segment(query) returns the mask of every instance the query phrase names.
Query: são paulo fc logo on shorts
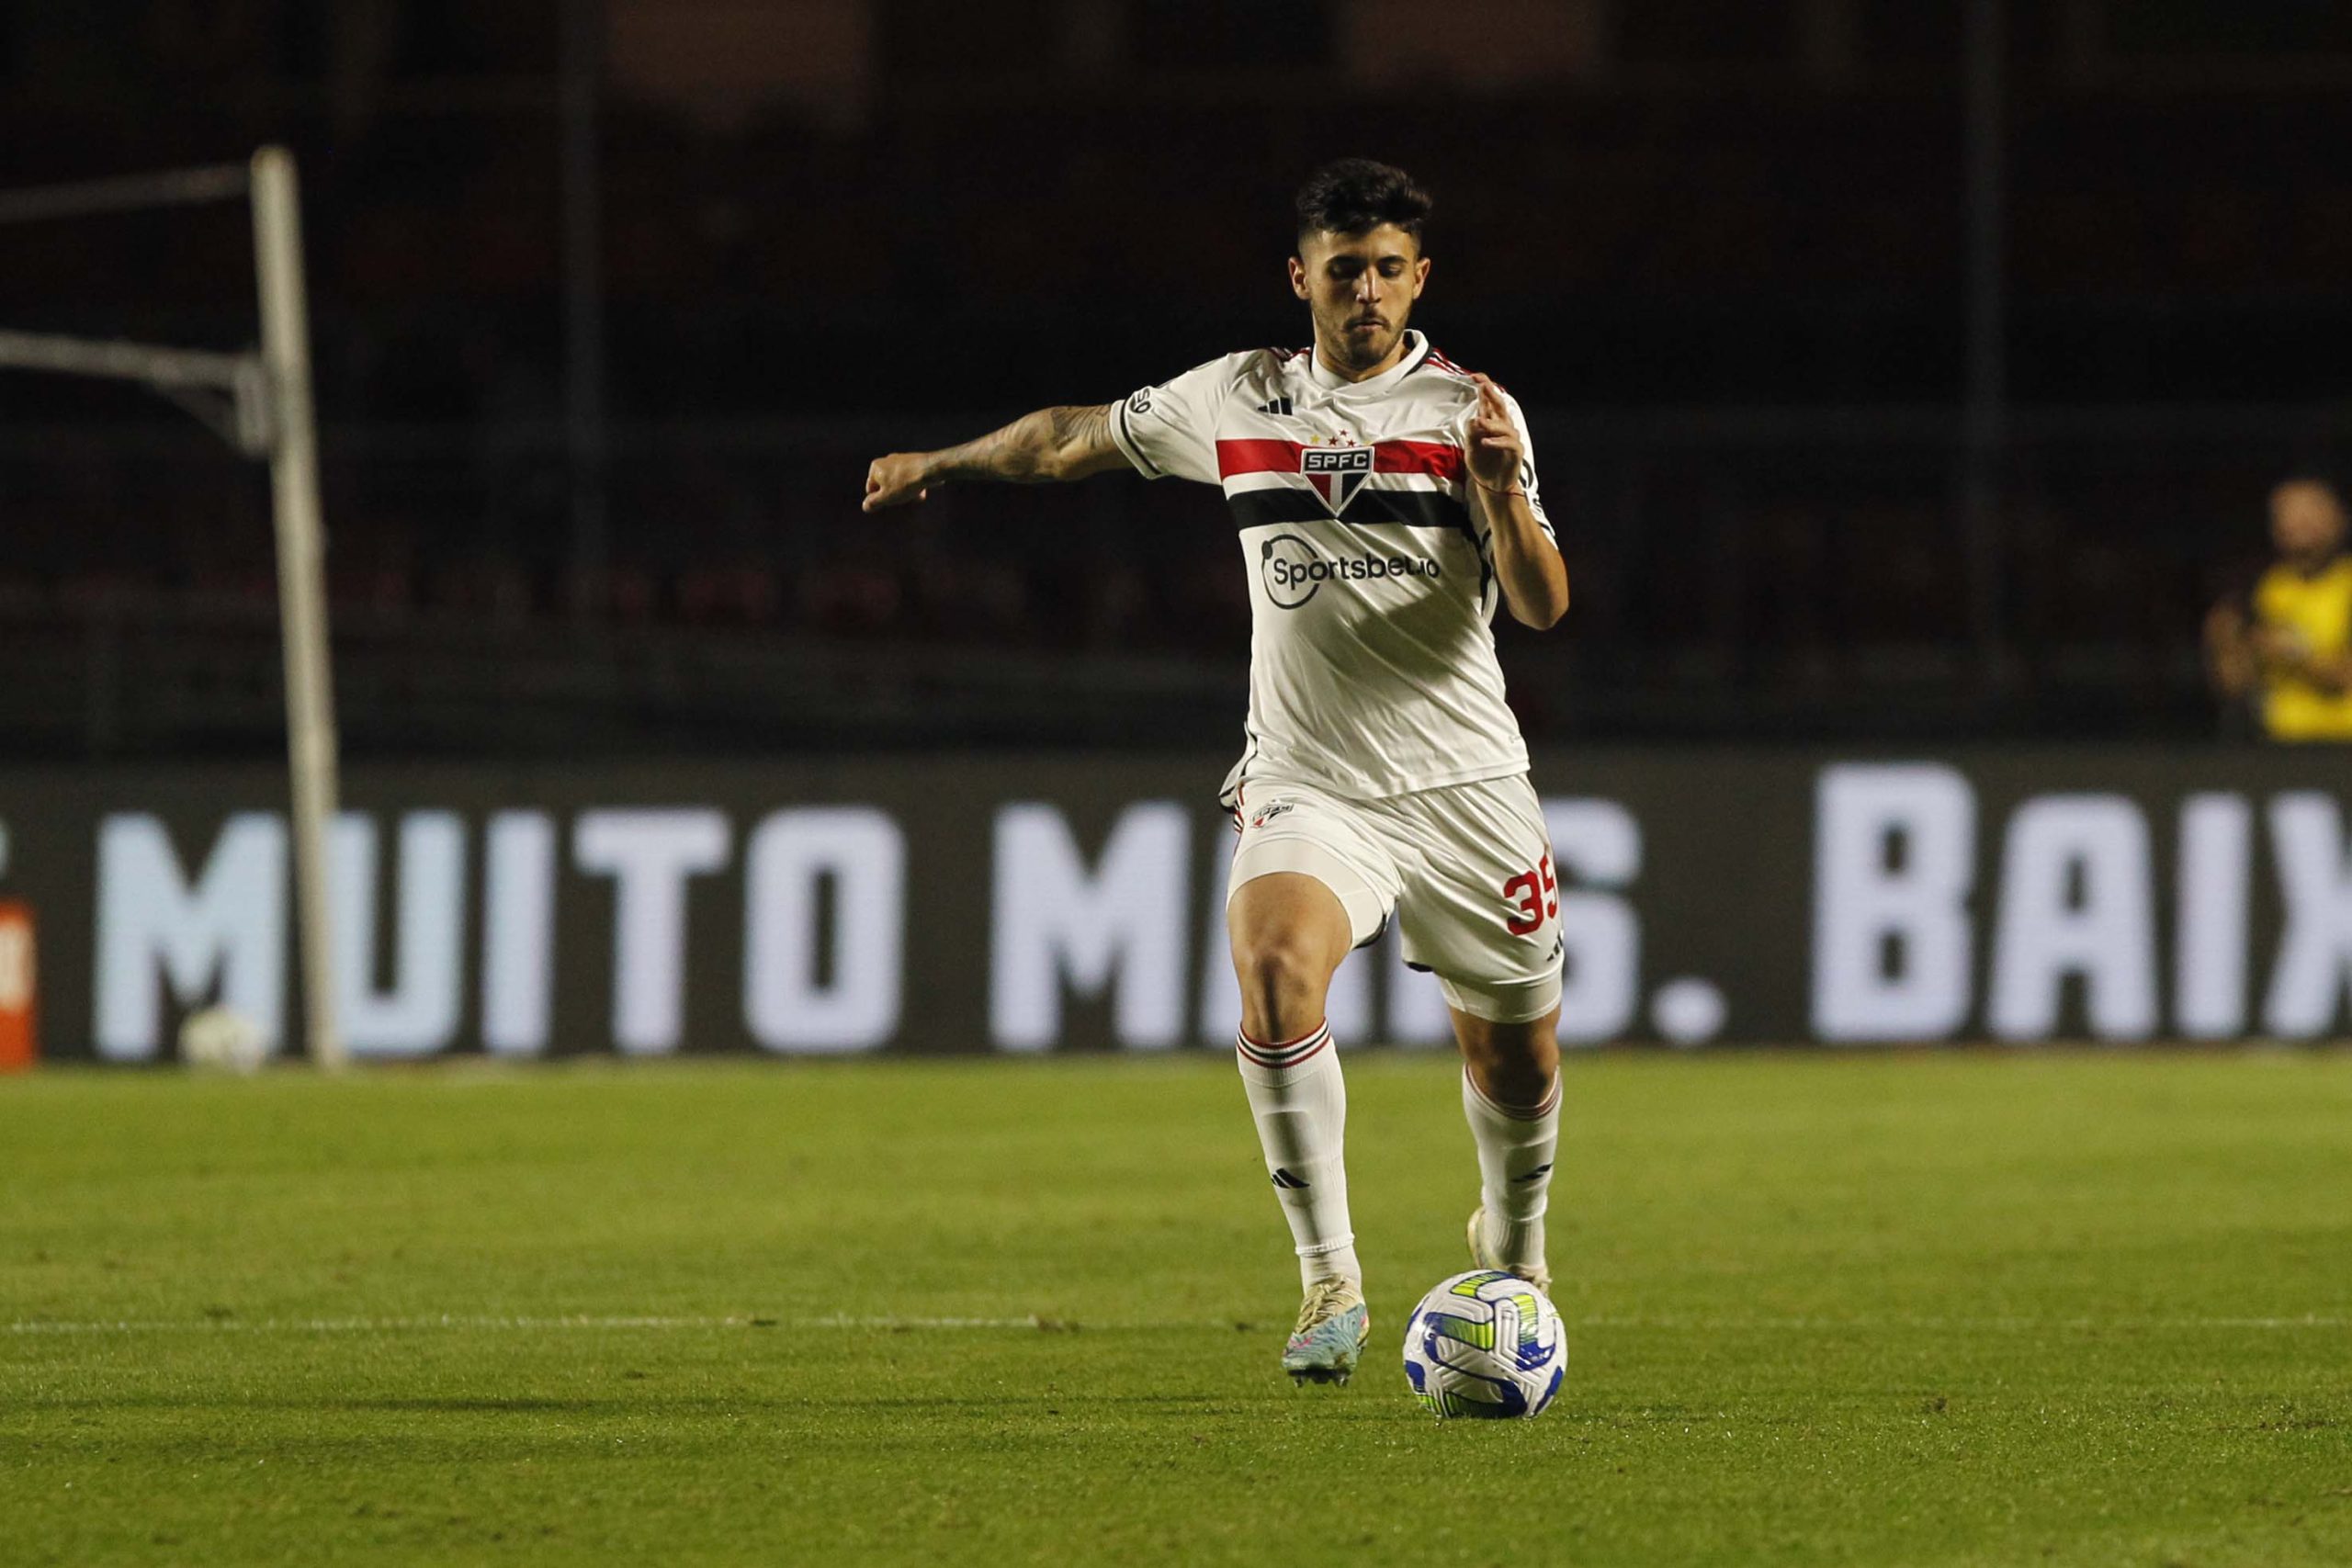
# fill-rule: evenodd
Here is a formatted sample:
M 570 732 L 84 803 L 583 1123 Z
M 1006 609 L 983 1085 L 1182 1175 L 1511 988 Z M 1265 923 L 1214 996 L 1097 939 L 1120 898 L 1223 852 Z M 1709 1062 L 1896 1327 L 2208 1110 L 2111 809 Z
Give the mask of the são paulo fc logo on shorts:
M 1300 452 L 1300 471 L 1321 495 L 1336 517 L 1374 470 L 1374 448 L 1367 446 L 1306 446 Z
M 1401 555 L 1327 558 L 1304 537 L 1284 532 L 1261 543 L 1261 574 L 1269 600 L 1279 608 L 1295 609 L 1311 600 L 1326 581 L 1367 582 L 1394 578 L 1424 578 L 1436 581 L 1442 573 L 1439 561 L 1429 557 Z

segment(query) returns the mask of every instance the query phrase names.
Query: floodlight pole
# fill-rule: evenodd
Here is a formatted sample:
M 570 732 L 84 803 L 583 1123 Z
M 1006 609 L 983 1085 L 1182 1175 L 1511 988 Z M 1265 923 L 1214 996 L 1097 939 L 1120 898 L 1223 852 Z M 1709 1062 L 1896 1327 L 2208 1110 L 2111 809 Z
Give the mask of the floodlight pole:
M 348 1063 L 335 1018 L 327 837 L 338 807 L 337 743 L 326 620 L 322 511 L 295 160 L 286 148 L 268 145 L 243 165 L 218 165 L 0 194 L 0 225 L 164 205 L 194 205 L 251 195 L 261 325 L 260 352 L 233 355 L 0 330 L 0 366 L 138 381 L 180 402 L 247 456 L 271 463 L 282 620 L 304 1040 L 315 1066 L 338 1070 Z
M 269 392 L 272 479 L 282 620 L 302 1004 L 306 1043 L 315 1065 L 332 1071 L 348 1062 L 336 1022 L 327 858 L 328 829 L 339 807 L 338 750 L 325 615 L 323 535 L 298 188 L 292 154 L 281 146 L 256 151 L 250 164 L 261 327 L 261 360 Z

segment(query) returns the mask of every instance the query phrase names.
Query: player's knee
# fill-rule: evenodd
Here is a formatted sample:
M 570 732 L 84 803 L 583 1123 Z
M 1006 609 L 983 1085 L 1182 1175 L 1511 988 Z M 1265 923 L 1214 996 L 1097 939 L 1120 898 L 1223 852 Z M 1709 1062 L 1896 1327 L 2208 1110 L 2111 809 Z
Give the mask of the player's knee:
M 1329 973 L 1299 941 L 1285 935 L 1270 935 L 1235 943 L 1234 959 L 1242 994 L 1244 1027 L 1260 1039 L 1285 1040 L 1313 1029 L 1322 1021 Z
M 1480 1026 L 1457 1030 L 1464 1062 L 1481 1090 L 1496 1102 L 1509 1106 L 1538 1105 L 1548 1096 L 1558 1069 L 1559 1051 L 1552 1028 L 1553 1015 L 1532 1023 L 1492 1024 L 1478 1020 Z
M 1538 1106 L 1549 1096 L 1557 1069 L 1556 1053 L 1547 1062 L 1532 1050 L 1494 1049 L 1480 1053 L 1465 1052 L 1465 1059 L 1482 1092 L 1498 1104 L 1513 1107 Z

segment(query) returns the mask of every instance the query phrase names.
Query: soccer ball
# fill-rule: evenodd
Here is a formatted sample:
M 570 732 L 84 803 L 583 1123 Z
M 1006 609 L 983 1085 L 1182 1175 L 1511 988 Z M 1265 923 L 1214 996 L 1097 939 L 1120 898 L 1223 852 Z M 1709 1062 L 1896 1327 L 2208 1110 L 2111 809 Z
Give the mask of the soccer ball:
M 1560 1388 L 1567 1361 L 1565 1330 L 1554 1306 L 1534 1286 L 1505 1271 L 1477 1270 L 1451 1277 L 1431 1289 L 1415 1310 L 1404 1336 L 1404 1371 L 1418 1400 L 1440 1417 L 1510 1418 L 1532 1416 L 1543 1412 Z
M 271 1051 L 254 1021 L 229 1007 L 210 1006 L 194 1011 L 184 1020 L 178 1035 L 179 1055 L 184 1065 L 193 1070 L 223 1070 L 242 1074 L 256 1072 Z

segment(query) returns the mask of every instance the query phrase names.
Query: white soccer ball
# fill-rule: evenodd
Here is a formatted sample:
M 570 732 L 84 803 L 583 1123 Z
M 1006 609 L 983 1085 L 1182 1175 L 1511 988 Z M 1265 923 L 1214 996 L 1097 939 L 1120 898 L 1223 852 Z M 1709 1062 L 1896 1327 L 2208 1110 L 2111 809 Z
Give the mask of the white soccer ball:
M 1404 1336 L 1404 1370 L 1421 1405 L 1442 1417 L 1504 1418 L 1534 1416 L 1543 1411 L 1562 1386 L 1567 1357 L 1564 1327 L 1552 1303 L 1532 1284 L 1505 1271 L 1477 1270 L 1449 1277 L 1429 1292 L 1413 1313 Z
M 182 1022 L 177 1039 L 181 1062 L 191 1069 L 230 1071 L 248 1075 L 260 1067 L 269 1055 L 269 1046 L 253 1020 L 229 1007 L 210 1006 L 193 1011 Z

